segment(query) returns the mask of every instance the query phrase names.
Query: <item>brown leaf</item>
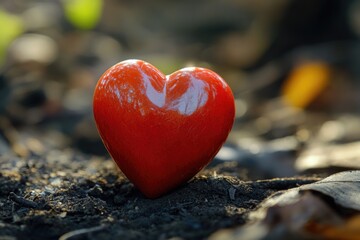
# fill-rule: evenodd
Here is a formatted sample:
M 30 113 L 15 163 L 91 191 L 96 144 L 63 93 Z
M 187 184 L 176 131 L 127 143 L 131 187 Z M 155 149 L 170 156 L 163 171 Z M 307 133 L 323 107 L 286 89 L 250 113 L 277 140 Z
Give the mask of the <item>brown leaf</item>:
M 348 219 L 338 213 L 340 208 L 351 209 L 355 215 L 360 209 L 360 171 L 349 171 L 336 174 L 317 182 L 277 193 L 271 196 L 260 204 L 257 210 L 249 214 L 250 223 L 242 227 L 232 230 L 220 231 L 214 234 L 211 239 L 269 239 L 294 239 L 294 236 L 301 239 L 305 238 L 316 239 L 320 238 L 333 239 L 359 239 L 360 233 L 360 217 Z M 337 205 L 329 205 L 320 195 L 325 195 L 333 199 Z
M 310 222 L 304 227 L 307 231 L 320 236 L 323 238 L 327 239 L 331 239 L 354 240 L 358 240 L 360 237 L 360 215 L 356 215 L 348 220 L 345 224 L 339 225 L 332 225 L 324 224 L 317 222 Z

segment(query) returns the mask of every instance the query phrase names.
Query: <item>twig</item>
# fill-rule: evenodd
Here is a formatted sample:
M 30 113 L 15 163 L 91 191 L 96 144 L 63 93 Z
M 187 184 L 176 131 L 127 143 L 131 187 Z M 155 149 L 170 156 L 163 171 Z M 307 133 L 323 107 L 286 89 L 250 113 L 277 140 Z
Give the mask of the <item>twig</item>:
M 76 236 L 85 234 L 93 232 L 102 230 L 108 226 L 105 225 L 102 225 L 98 226 L 89 228 L 85 228 L 72 231 L 71 231 L 60 236 L 59 240 L 66 240 L 71 239 L 71 238 Z
M 17 195 L 13 192 L 10 192 L 9 196 L 11 200 L 21 205 L 22 206 L 30 208 L 38 208 L 39 206 L 36 202 L 29 200 L 26 199 Z

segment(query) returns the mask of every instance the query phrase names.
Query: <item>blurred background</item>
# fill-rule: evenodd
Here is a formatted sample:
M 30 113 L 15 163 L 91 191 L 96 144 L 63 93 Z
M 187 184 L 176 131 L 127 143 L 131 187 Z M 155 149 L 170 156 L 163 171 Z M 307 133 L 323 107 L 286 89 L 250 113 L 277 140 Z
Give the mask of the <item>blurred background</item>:
M 318 173 L 360 168 L 360 55 L 360 0 L 307 0 L 303 1 L 287 0 L 262 1 L 258 0 L 140 1 L 118 0 L 0 0 L 0 155 L 24 158 L 34 155 L 45 155 L 54 149 L 59 150 L 75 149 L 90 155 L 108 155 L 99 138 L 92 116 L 92 95 L 97 80 L 106 69 L 116 63 L 129 58 L 142 59 L 151 63 L 167 74 L 185 66 L 199 66 L 209 68 L 219 73 L 230 84 L 236 99 L 236 120 L 228 141 L 210 166 L 222 165 L 238 174 L 238 168 L 250 179 L 290 176 L 307 173 Z

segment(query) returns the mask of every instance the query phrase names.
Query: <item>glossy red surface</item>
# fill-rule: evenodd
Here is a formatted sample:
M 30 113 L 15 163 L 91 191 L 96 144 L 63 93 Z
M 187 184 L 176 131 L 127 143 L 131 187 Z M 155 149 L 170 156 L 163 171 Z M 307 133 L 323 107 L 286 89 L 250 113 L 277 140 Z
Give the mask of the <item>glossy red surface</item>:
M 128 60 L 119 63 L 107 70 L 101 77 L 95 89 L 93 107 L 95 120 L 102 139 L 107 149 L 117 164 L 123 172 L 146 197 L 153 198 L 158 197 L 184 183 L 190 179 L 212 160 L 226 139 L 234 121 L 234 100 L 231 90 L 221 77 L 208 69 L 198 68 L 185 68 L 166 76 L 150 64 L 140 60 Z

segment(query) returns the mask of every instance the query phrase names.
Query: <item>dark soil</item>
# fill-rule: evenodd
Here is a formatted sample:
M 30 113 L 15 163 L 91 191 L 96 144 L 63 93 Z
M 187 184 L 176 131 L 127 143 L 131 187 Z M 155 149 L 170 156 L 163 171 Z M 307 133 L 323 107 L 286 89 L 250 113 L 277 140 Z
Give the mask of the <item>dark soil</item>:
M 167 195 L 154 200 L 147 199 L 124 177 L 111 160 L 91 157 L 69 150 L 60 151 L 54 150 L 43 156 L 34 155 L 24 160 L 14 157 L 1 157 L 0 162 L 0 208 L 0 239 L 7 239 L 154 239 L 166 239 L 174 237 L 179 237 L 185 239 L 202 239 L 219 229 L 227 228 L 244 224 L 248 212 L 253 209 L 265 198 L 274 192 L 313 182 L 315 178 L 295 178 L 254 181 L 246 181 L 244 171 L 239 168 L 234 170 L 234 163 L 230 173 L 226 174 L 227 163 L 219 164 L 214 167 L 208 167 L 187 184 Z M 234 176 L 237 169 L 238 175 Z

